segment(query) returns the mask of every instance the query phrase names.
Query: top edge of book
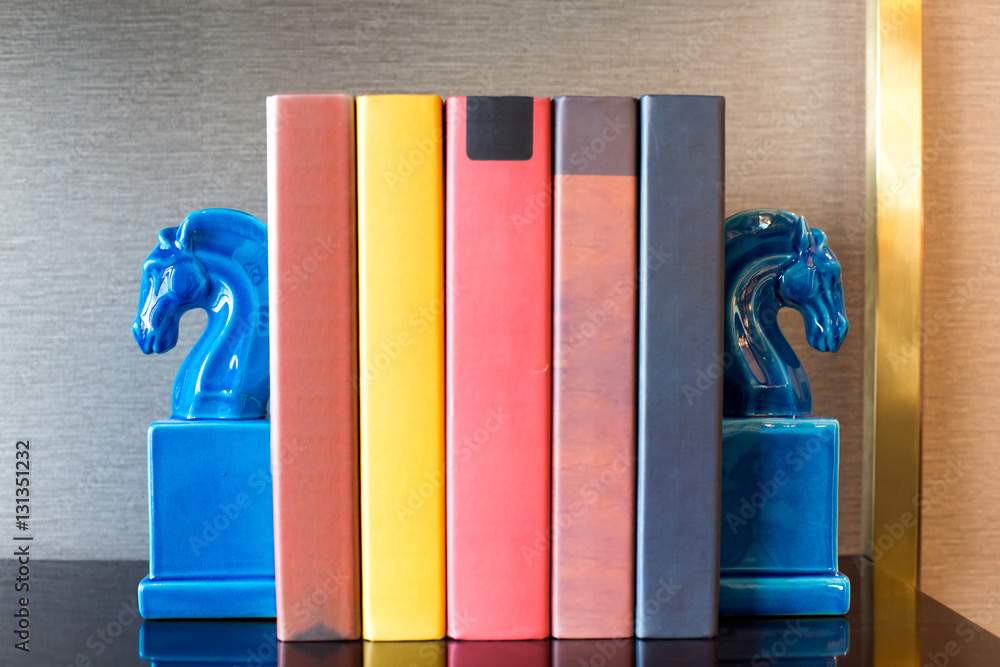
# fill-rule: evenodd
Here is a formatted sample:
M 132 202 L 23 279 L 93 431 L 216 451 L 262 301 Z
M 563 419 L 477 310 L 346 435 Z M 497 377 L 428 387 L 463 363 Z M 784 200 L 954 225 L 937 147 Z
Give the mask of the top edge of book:
M 352 95 L 344 93 L 281 93 L 267 96 L 266 100 L 279 99 L 345 99 L 349 100 L 354 98 Z
M 546 96 L 540 97 L 517 95 L 454 95 L 446 97 L 446 101 L 457 100 L 482 100 L 499 101 L 501 100 L 512 101 L 516 100 L 547 101 L 551 99 Z
M 355 101 L 360 112 L 363 108 L 374 106 L 379 107 L 407 106 L 412 107 L 415 105 L 423 107 L 430 105 L 431 108 L 436 107 L 440 113 L 442 106 L 442 102 L 441 98 L 435 95 L 364 95 L 356 98 Z
M 562 95 L 551 97 L 553 104 L 576 103 L 595 102 L 601 101 L 625 103 L 630 102 L 635 103 L 638 98 L 626 96 L 600 96 L 578 95 Z
M 640 103 L 645 103 L 661 101 L 712 101 L 724 103 L 726 97 L 719 95 L 696 95 L 652 94 L 646 94 L 638 98 Z

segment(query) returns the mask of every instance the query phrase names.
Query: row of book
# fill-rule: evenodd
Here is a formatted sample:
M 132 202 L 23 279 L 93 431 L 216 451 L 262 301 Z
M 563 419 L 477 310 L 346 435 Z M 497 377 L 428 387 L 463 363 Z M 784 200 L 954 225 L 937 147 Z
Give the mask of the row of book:
M 716 369 L 721 354 L 724 175 L 724 99 L 689 96 L 527 98 L 408 95 L 278 95 L 267 100 L 272 443 L 278 632 L 280 640 L 364 638 L 372 640 L 585 638 L 713 636 L 717 626 L 719 567 L 721 386 Z

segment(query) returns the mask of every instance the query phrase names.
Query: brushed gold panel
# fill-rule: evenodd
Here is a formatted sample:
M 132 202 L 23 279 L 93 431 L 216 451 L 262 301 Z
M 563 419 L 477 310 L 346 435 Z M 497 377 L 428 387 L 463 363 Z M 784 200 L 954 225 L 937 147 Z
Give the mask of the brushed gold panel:
M 916 589 L 903 583 L 883 567 L 876 565 L 872 574 L 873 584 L 873 604 L 871 610 L 873 617 L 873 642 L 874 660 L 872 664 L 882 667 L 920 667 L 919 640 L 917 629 Z
M 1000 125 L 997 120 L 1000 103 L 1000 11 L 993 0 L 969 0 L 959 3 L 931 0 L 924 3 L 924 98 L 925 242 L 923 407 L 924 418 L 920 580 L 922 590 L 995 633 L 1000 633 L 1000 456 L 1000 229 L 994 217 L 1000 205 Z
M 917 584 L 921 419 L 920 410 L 922 225 L 921 5 L 919 0 L 869 0 L 868 13 L 867 148 L 866 189 L 867 207 L 865 437 L 863 544 L 867 557 L 911 586 Z

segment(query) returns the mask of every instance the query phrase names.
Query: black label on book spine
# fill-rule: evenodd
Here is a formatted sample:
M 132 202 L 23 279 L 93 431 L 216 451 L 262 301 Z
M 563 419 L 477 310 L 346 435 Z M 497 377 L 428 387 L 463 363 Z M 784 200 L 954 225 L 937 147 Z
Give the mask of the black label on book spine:
M 533 112 L 534 98 L 509 96 L 505 97 L 471 96 L 466 98 L 466 126 L 467 130 L 466 151 L 469 160 L 512 161 L 525 161 L 532 159 L 533 149 Z

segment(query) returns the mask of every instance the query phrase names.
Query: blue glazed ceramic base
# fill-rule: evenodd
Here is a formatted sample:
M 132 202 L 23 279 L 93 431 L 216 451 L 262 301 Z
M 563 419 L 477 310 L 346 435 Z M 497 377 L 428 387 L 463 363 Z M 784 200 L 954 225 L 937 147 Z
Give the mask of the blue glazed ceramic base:
M 836 420 L 817 418 L 750 418 L 723 420 L 721 583 L 720 587 L 720 613 L 726 615 L 821 615 L 846 613 L 849 606 L 849 580 L 837 571 L 837 499 L 839 452 L 839 426 Z
M 150 511 L 150 574 L 139 586 L 139 609 L 144 618 L 207 618 L 274 617 L 276 612 L 274 580 L 273 510 L 270 464 L 270 421 L 262 420 L 165 420 L 151 423 L 148 436 Z
M 846 576 L 838 572 L 822 574 L 756 575 L 744 576 L 723 574 L 720 581 L 720 615 L 763 615 L 767 616 L 782 615 L 841 615 L 849 611 L 850 585 Z
M 275 587 L 274 577 L 230 577 L 215 579 L 152 579 L 148 576 L 140 582 L 138 590 L 140 614 L 148 619 L 246 618 L 274 618 L 276 614 Z

